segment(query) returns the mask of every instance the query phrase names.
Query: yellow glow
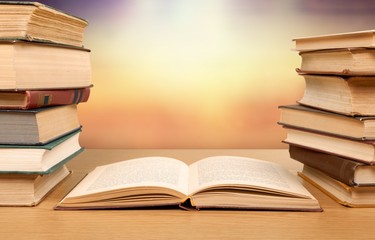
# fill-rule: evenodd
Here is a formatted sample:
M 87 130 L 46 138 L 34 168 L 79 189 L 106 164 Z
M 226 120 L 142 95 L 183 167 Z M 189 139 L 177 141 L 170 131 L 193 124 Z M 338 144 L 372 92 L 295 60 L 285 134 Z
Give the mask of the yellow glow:
M 87 147 L 128 148 L 195 148 L 206 147 L 230 148 L 287 147 L 280 142 L 284 137 L 284 130 L 276 124 L 279 118 L 278 105 L 294 104 L 303 93 L 304 81 L 294 72 L 300 63 L 300 57 L 293 50 L 292 37 L 314 35 L 318 28 L 311 19 L 323 22 L 325 18 L 315 18 L 300 12 L 290 4 L 278 3 L 269 4 L 254 0 L 254 6 L 244 1 L 195 1 L 179 0 L 177 1 L 132 1 L 128 6 L 120 2 L 116 14 L 101 19 L 93 18 L 85 39 L 85 45 L 92 50 L 92 58 L 94 87 L 89 102 L 79 106 L 80 119 L 84 128 L 82 136 L 82 144 Z

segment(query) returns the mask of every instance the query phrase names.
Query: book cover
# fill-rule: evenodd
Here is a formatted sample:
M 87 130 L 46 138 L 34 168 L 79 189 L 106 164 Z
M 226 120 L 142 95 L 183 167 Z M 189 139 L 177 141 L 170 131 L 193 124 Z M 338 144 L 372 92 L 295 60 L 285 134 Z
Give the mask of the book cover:
M 331 177 L 348 185 L 349 186 L 356 186 L 375 185 L 375 166 L 373 166 L 358 162 L 342 157 L 334 155 L 316 151 L 309 149 L 292 145 L 289 145 L 289 152 L 291 158 L 311 167 L 319 170 L 323 172 Z M 363 168 L 367 168 L 363 174 L 366 175 L 361 178 L 360 173 Z
M 36 174 L 0 174 L 0 206 L 35 206 L 41 202 L 55 187 L 70 175 L 70 172 L 65 165 L 63 165 L 55 171 L 49 174 L 40 175 Z
M 375 163 L 375 141 L 363 140 L 356 140 L 351 138 L 347 138 L 333 134 L 323 133 L 318 132 L 294 127 L 288 127 L 284 126 L 287 132 L 287 137 L 282 142 L 286 143 L 290 145 L 302 147 L 313 150 L 343 157 L 367 164 L 374 165 Z
M 285 105 L 283 106 L 279 106 L 280 112 L 280 119 L 277 123 L 283 126 L 293 127 L 325 133 L 361 140 L 375 140 L 375 116 L 352 116 L 335 113 L 336 112 L 325 111 L 312 107 L 301 105 Z
M 301 67 L 296 69 L 298 73 L 303 74 L 323 74 L 328 75 L 351 76 L 371 76 L 375 75 L 375 48 L 355 48 L 351 49 L 340 49 L 322 50 L 302 52 L 298 53 L 302 57 Z
M 82 147 L 74 152 L 70 155 L 63 159 L 59 162 L 49 168 L 45 170 L 33 171 L 20 171 L 4 170 L 0 170 L 0 175 L 3 174 L 15 174 L 38 175 L 45 175 L 50 174 L 54 172 L 63 166 L 71 160 L 78 156 L 80 153 L 84 152 L 85 148 Z
M 357 186 L 351 187 L 341 182 L 330 177 L 324 173 L 318 170 L 305 165 L 302 171 L 297 174 L 306 181 L 310 183 L 324 193 L 340 204 L 349 207 L 375 207 L 375 186 L 363 186 L 361 187 Z
M 51 150 L 62 143 L 69 139 L 73 136 L 78 134 L 82 131 L 80 130 L 76 130 L 75 132 L 69 133 L 46 144 L 42 145 L 16 145 L 4 144 L 0 144 L 0 150 L 3 149 L 38 149 Z
M 25 90 L 70 89 L 83 88 L 92 86 L 91 69 L 90 50 L 82 47 L 69 46 L 60 44 L 20 41 L 14 40 L 10 41 L 2 40 L 0 43 L 0 56 L 3 68 L 0 74 L 0 90 Z
M 321 35 L 305 37 L 295 38 L 293 40 L 295 44 L 295 50 L 300 51 L 307 51 L 323 49 L 351 48 L 359 48 L 357 47 L 371 48 L 375 47 L 375 37 L 374 39 L 375 30 L 366 30 L 360 31 L 338 33 Z
M 48 90 L 36 90 L 14 91 L 0 91 L 0 109 L 32 109 L 50 106 L 63 105 L 75 104 L 82 103 L 88 101 L 90 94 L 90 87 L 85 88 L 75 89 Z
M 36 42 L 51 42 L 81 47 L 83 44 L 84 31 L 88 24 L 87 20 L 72 15 L 52 7 L 36 2 L 12 1 L 0 1 L 0 11 L 8 17 L 0 20 L 0 25 L 4 30 L 0 32 L 0 38 L 4 38 L 8 39 L 12 38 L 22 40 Z
M 300 104 L 329 111 L 351 116 L 375 116 L 375 76 L 342 76 L 324 75 L 302 74 L 306 84 L 304 93 L 302 97 L 298 102 Z
M 5 172 L 34 172 L 46 172 L 53 171 L 55 166 L 63 162 L 69 161 L 83 150 L 79 142 L 80 130 L 66 135 L 47 144 L 39 146 L 27 145 L 0 145 L 0 171 Z
M 54 106 L 42 108 L 29 109 L 25 110 L 21 109 L 0 109 L 0 144 L 9 145 L 44 145 L 68 133 L 70 133 L 80 129 L 81 127 L 78 117 L 78 111 L 76 103 L 71 105 Z
M 78 19 L 86 23 L 87 26 L 88 22 L 88 21 L 82 18 L 71 14 L 55 8 L 38 2 L 26 1 L 0 1 L 0 5 L 27 5 L 34 6 L 38 8 L 44 8 L 59 12 L 60 13 L 63 15 L 66 15 L 73 18 Z

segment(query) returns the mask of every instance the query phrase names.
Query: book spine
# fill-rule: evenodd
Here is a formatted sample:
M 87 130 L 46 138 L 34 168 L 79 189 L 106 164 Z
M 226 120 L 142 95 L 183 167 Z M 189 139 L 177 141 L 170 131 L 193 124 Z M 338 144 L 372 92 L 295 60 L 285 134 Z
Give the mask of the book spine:
M 355 169 L 359 166 L 364 164 L 356 162 L 350 160 L 345 158 L 308 149 L 299 147 L 297 146 L 289 145 L 289 152 L 291 158 L 300 162 L 308 166 L 319 170 L 331 177 L 348 185 L 349 186 L 357 186 L 358 184 L 354 181 L 354 177 Z
M 49 106 L 60 105 L 76 104 L 87 101 L 89 97 L 90 93 L 90 89 L 88 86 L 87 88 L 77 89 L 58 90 L 42 91 L 26 91 L 27 97 L 27 104 L 21 108 L 25 109 L 30 109 Z

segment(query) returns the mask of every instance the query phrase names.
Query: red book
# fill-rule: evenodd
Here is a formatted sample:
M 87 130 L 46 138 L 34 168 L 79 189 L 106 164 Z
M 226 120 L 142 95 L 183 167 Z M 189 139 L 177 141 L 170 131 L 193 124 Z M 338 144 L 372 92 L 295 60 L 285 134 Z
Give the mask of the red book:
M 0 91 L 0 109 L 32 109 L 42 107 L 60 105 L 76 104 L 87 101 L 89 97 L 90 93 L 90 87 L 85 88 L 75 89 L 51 90 L 37 90 L 15 91 Z

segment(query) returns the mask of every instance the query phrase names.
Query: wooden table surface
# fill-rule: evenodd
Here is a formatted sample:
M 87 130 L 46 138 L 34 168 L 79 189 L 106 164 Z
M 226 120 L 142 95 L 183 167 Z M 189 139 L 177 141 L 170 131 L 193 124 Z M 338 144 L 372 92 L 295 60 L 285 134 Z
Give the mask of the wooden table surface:
M 59 211 L 53 210 L 54 205 L 72 188 L 64 181 L 36 207 L 0 207 L 0 239 L 7 239 L 151 239 L 237 239 L 375 239 L 375 229 L 373 225 L 375 221 L 375 208 L 349 208 L 341 206 L 312 186 L 306 183 L 304 184 L 319 201 L 325 212 L 293 212 L 259 211 L 207 210 L 197 211 L 186 211 L 178 209 L 132 210 L 109 210 Z M 235 155 L 251 157 L 278 162 L 294 173 L 301 169 L 302 165 L 295 161 L 290 159 L 286 149 L 242 150 L 225 149 L 161 150 L 120 150 L 88 149 L 69 163 L 68 167 L 76 174 L 86 173 L 98 165 L 143 156 L 165 156 L 174 157 L 189 162 L 193 162 L 203 157 L 215 155 Z

